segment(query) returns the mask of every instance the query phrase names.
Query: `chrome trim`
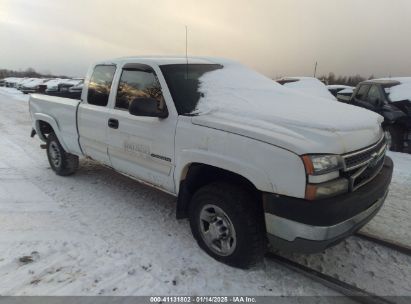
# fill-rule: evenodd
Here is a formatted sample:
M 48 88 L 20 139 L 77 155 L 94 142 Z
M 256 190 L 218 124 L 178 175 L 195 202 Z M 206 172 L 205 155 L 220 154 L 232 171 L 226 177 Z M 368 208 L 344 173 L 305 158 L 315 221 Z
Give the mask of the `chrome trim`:
M 384 166 L 384 162 L 382 162 L 378 169 L 377 169 L 373 175 L 359 184 L 354 187 L 354 183 L 356 179 L 359 176 L 369 167 L 367 166 L 366 166 L 362 169 L 361 169 L 353 175 L 350 178 L 350 190 L 353 191 L 354 191 L 366 184 L 376 177 L 381 171 L 383 166 Z M 381 155 L 378 159 L 377 162 L 381 160 L 382 157 L 385 157 L 385 155 Z
M 343 158 L 348 157 L 350 157 L 365 152 L 374 148 L 379 145 L 384 138 L 384 135 L 383 135 L 378 142 L 367 148 L 350 153 L 345 154 L 344 153 Z
M 297 238 L 307 239 L 305 240 L 323 241 L 337 237 L 349 231 L 353 227 L 366 220 L 370 220 L 376 213 L 383 204 L 388 193 L 388 190 L 382 198 L 378 199 L 371 207 L 353 217 L 335 225 L 329 226 L 316 226 L 304 224 L 277 216 L 269 213 L 265 213 L 265 220 L 267 233 L 289 241 L 293 241 Z
M 354 166 L 348 167 L 347 167 L 346 163 L 346 159 L 353 156 L 364 153 L 377 147 L 385 138 L 384 133 L 383 135 L 379 141 L 371 146 L 362 150 L 357 151 L 355 152 L 349 153 L 342 155 L 343 163 L 343 171 L 350 171 L 365 165 L 370 162 L 371 158 L 361 163 Z M 378 152 L 378 156 L 384 150 L 386 150 L 387 144 L 384 144 Z

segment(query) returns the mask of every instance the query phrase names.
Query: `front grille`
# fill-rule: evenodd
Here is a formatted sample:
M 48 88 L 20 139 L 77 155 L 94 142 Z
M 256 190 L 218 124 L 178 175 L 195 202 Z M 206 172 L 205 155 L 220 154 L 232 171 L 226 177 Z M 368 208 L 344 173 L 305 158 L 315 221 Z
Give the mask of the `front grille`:
M 344 163 L 344 176 L 348 178 L 350 183 L 350 191 L 354 191 L 364 185 L 371 181 L 381 170 L 383 166 L 385 157 L 386 149 L 386 141 L 383 136 L 380 141 L 373 145 L 369 147 L 362 150 L 343 155 Z
M 344 161 L 346 170 L 350 170 L 354 169 L 363 165 L 372 159 L 376 152 L 378 154 L 382 153 L 382 150 L 385 150 L 386 146 L 386 141 L 384 137 L 383 137 L 378 143 L 365 149 L 355 152 L 350 153 L 343 156 Z
M 384 161 L 385 157 L 381 157 L 381 158 L 376 164 L 371 167 L 366 167 L 366 169 L 355 178 L 353 179 L 352 184 L 352 189 L 355 190 L 373 179 L 380 171 L 384 163 Z

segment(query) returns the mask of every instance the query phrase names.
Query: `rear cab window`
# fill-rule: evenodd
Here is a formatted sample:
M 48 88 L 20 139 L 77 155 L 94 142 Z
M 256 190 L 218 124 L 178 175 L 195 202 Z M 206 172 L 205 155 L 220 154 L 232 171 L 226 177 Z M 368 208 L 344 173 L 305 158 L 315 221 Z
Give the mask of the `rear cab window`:
M 124 66 L 121 74 L 115 104 L 115 109 L 126 110 L 128 111 L 131 103 L 138 100 L 140 98 L 152 98 L 157 100 L 159 110 L 163 110 L 166 106 L 160 83 L 153 69 L 149 66 L 137 64 L 139 65 L 130 65 L 131 67 Z
M 96 65 L 95 67 L 88 86 L 87 100 L 88 104 L 99 106 L 103 106 L 103 107 L 107 106 L 112 84 L 115 72 L 116 72 L 116 65 Z

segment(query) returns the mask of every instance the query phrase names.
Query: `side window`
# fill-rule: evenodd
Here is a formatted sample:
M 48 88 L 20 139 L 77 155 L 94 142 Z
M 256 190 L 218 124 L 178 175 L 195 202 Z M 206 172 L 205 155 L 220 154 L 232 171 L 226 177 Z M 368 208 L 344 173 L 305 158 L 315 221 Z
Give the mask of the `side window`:
M 357 99 L 365 101 L 366 99 L 366 95 L 368 91 L 369 87 L 369 85 L 361 85 L 359 89 L 356 94 L 356 97 Z
M 369 103 L 375 106 L 377 106 L 380 101 L 381 101 L 381 97 L 380 92 L 378 86 L 374 85 L 370 88 L 370 89 L 368 93 L 367 100 Z
M 159 110 L 163 110 L 165 106 L 165 103 L 159 81 L 155 73 L 152 69 L 149 68 L 145 69 L 123 69 L 120 79 L 116 100 L 115 108 L 120 109 L 128 110 L 131 103 L 136 100 L 137 102 L 139 98 L 153 98 L 157 100 Z
M 101 106 L 106 106 L 108 102 L 109 97 L 112 83 L 116 68 L 114 65 L 97 65 L 94 70 L 89 83 L 88 90 L 87 102 L 94 105 Z

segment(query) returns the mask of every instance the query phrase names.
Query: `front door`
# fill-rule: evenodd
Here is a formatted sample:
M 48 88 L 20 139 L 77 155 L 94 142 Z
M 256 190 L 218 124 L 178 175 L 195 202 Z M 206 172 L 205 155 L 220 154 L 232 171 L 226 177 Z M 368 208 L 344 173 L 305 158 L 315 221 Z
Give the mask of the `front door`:
M 130 102 L 142 97 L 149 97 L 157 99 L 160 108 L 166 106 L 159 80 L 151 67 L 144 65 L 130 68 L 124 67 L 120 76 L 114 108 L 110 110 L 108 119 L 113 124 L 107 129 L 108 147 L 108 152 L 112 166 L 115 169 L 170 192 L 175 193 L 173 177 L 174 159 L 174 141 L 177 118 L 169 118 L 148 117 L 131 115 L 128 110 Z

